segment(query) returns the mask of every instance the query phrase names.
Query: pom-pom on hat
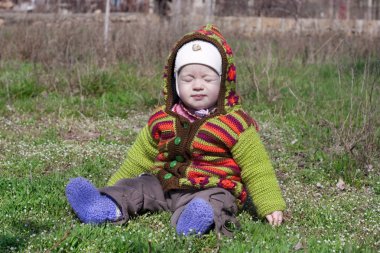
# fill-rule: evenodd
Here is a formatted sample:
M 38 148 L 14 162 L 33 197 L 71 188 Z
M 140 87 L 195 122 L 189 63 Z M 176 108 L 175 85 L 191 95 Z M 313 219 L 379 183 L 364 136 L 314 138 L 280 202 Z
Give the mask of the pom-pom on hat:
M 187 43 L 182 46 L 177 52 L 174 69 L 176 75 L 180 69 L 186 65 L 191 64 L 202 64 L 212 68 L 214 70 L 220 75 L 222 74 L 222 58 L 220 53 L 216 47 L 212 44 L 208 42 L 200 40 L 195 40 Z

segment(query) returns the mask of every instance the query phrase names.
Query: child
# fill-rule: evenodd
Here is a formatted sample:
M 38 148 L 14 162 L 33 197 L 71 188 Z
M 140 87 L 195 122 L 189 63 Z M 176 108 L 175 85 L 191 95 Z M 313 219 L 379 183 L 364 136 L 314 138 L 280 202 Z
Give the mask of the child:
M 131 217 L 145 212 L 168 211 L 173 213 L 171 221 L 178 234 L 204 234 L 215 228 L 216 232 L 231 236 L 233 231 L 232 227 L 240 227 L 235 217 L 238 209 L 243 205 L 249 193 L 260 217 L 264 217 L 273 225 L 281 225 L 285 204 L 271 163 L 257 132 L 258 128 L 254 120 L 241 109 L 239 97 L 236 92 L 236 71 L 231 48 L 215 26 L 207 25 L 199 30 L 186 35 L 178 41 L 168 59 L 164 75 L 164 87 L 165 105 L 156 110 L 138 136 L 121 168 L 110 178 L 109 186 L 99 190 L 84 178 L 73 178 L 66 187 L 66 196 L 74 211 L 82 222 L 97 224 L 105 222 L 124 223 Z

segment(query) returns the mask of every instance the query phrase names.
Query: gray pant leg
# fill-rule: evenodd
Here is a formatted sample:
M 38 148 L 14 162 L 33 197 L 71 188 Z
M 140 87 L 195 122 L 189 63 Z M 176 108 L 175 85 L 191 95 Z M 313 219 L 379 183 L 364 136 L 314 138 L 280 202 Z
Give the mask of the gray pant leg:
M 123 217 L 115 223 L 122 224 L 128 221 L 129 217 L 148 212 L 166 211 L 168 208 L 166 200 L 160 183 L 156 177 L 148 174 L 144 174 L 136 178 L 119 180 L 114 186 L 106 187 L 99 189 L 100 192 L 110 197 L 116 202 L 120 209 Z

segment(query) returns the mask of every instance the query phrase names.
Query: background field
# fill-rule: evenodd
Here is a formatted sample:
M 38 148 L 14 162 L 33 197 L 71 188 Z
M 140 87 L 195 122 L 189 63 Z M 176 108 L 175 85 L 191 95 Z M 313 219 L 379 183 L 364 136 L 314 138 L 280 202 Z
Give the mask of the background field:
M 239 215 L 242 226 L 233 239 L 219 238 L 213 233 L 200 238 L 192 237 L 178 237 L 169 225 L 170 213 L 145 215 L 132 220 L 125 226 L 102 225 L 94 226 L 80 224 L 69 207 L 64 195 L 64 188 L 70 178 L 81 176 L 88 178 L 98 186 L 103 186 L 112 173 L 118 169 L 128 149 L 155 106 L 163 102 L 160 90 L 163 65 L 170 48 L 178 37 L 195 27 L 184 27 L 179 32 L 163 25 L 113 24 L 108 53 L 104 54 L 101 23 L 70 22 L 12 23 L 0 29 L 0 252 L 33 252 L 290 252 L 294 251 L 319 252 L 380 252 L 380 102 L 380 39 L 332 34 L 298 36 L 289 34 L 277 35 L 258 35 L 254 38 L 246 38 L 233 31 L 223 30 L 236 55 L 239 91 L 243 98 L 244 108 L 259 122 L 262 138 L 272 158 L 288 206 L 284 226 L 275 229 L 251 216 L 251 209 L 248 205 Z

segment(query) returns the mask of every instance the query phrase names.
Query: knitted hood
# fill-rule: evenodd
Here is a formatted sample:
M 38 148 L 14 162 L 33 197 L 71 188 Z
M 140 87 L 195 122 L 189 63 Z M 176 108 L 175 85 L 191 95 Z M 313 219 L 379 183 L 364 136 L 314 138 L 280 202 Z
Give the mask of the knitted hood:
M 179 49 L 185 44 L 194 40 L 203 40 L 212 43 L 219 51 L 222 57 L 222 65 L 221 86 L 218 100 L 217 101 L 217 114 L 224 114 L 236 109 L 240 108 L 240 99 L 236 92 L 236 68 L 234 62 L 233 54 L 231 48 L 219 31 L 218 28 L 211 24 L 207 24 L 207 25 L 196 31 L 187 34 L 177 42 L 169 55 L 164 71 L 164 78 L 163 91 L 165 102 L 165 111 L 170 113 L 172 106 L 180 100 L 176 92 L 174 74 L 174 68 L 176 55 Z

